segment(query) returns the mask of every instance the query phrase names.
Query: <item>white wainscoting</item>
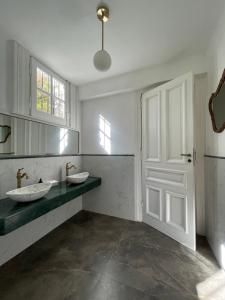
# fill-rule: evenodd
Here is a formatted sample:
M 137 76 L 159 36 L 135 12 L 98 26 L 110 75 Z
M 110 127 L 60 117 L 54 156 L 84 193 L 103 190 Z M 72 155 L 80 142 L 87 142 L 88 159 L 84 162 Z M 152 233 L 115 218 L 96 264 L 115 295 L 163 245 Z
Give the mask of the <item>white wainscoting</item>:
M 97 156 L 83 156 L 83 167 L 84 171 L 88 171 L 92 175 L 102 177 L 102 183 L 99 188 L 83 195 L 83 209 L 108 215 L 131 220 L 135 220 L 135 176 L 134 172 L 135 166 L 135 156 Z

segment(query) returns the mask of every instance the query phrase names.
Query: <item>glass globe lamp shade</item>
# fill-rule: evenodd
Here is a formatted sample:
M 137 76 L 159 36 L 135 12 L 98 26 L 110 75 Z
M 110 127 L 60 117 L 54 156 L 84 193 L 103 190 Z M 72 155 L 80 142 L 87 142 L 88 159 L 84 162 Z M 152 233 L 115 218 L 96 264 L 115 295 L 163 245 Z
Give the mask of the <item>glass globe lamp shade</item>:
M 101 50 L 97 51 L 95 55 L 93 60 L 95 68 L 100 71 L 106 71 L 110 68 L 111 64 L 111 58 L 108 52 L 103 49 L 104 50 Z

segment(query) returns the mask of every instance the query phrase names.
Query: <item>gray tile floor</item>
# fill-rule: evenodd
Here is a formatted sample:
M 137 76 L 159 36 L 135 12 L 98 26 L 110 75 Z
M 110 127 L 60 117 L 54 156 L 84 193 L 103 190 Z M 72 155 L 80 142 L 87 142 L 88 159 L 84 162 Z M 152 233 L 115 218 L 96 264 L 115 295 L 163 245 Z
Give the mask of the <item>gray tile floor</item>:
M 196 285 L 218 272 L 219 268 L 205 240 L 199 237 L 197 253 L 190 251 L 176 242 L 143 223 L 138 223 L 86 212 L 81 212 L 0 268 L 0 299 L 20 300 L 88 300 L 134 300 L 138 299 L 151 300 L 184 300 L 199 299 L 196 289 Z

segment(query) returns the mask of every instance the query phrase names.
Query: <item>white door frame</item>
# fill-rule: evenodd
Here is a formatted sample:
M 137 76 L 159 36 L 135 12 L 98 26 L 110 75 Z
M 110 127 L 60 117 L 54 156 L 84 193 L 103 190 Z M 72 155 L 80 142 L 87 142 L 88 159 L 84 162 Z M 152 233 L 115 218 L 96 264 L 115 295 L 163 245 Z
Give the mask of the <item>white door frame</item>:
M 194 75 L 194 103 L 193 107 L 194 111 L 194 147 L 196 150 L 195 176 L 196 190 L 196 228 L 197 234 L 205 236 L 205 193 L 204 170 L 204 163 L 205 141 L 205 109 L 207 98 L 207 73 L 201 73 L 203 74 Z M 137 93 L 137 98 L 138 124 L 137 149 L 136 153 L 138 154 L 135 158 L 135 220 L 141 222 L 143 221 L 142 210 L 142 137 L 142 94 L 148 90 L 150 90 L 165 83 L 166 82 L 160 82 L 138 92 Z
M 143 104 L 143 110 L 144 114 L 142 118 L 143 139 L 142 184 L 143 189 L 142 192 L 144 204 L 144 221 L 157 229 L 189 247 L 195 249 L 196 230 L 195 221 L 195 187 L 194 170 L 195 156 L 191 160 L 180 156 L 180 153 L 192 153 L 194 146 L 194 115 L 193 104 L 194 100 L 193 85 L 193 75 L 188 73 L 171 81 L 158 88 L 153 89 L 145 93 L 145 101 Z M 181 93 L 182 97 L 177 99 L 181 99 L 183 102 L 177 106 L 174 101 L 168 103 L 167 98 L 174 93 Z M 176 120 L 167 115 L 172 108 L 171 113 L 180 114 L 178 123 L 174 122 Z M 147 151 L 149 143 L 153 146 Z M 168 132 L 170 126 L 175 128 Z M 149 121 L 153 124 L 146 126 Z M 149 126 L 154 130 L 148 131 Z M 152 108 L 148 109 L 150 103 Z M 177 140 L 176 135 L 181 138 Z

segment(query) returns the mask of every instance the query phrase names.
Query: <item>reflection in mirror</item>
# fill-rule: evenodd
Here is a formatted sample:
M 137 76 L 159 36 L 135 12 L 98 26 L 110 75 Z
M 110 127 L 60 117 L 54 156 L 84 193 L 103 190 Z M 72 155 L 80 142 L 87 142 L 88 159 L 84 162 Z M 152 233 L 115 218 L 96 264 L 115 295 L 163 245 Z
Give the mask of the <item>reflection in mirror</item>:
M 74 130 L 55 126 L 24 119 L 0 114 L 0 140 L 3 140 L 7 133 L 11 133 L 8 137 L 4 143 L 0 143 L 0 156 L 11 155 L 27 156 L 50 155 L 73 155 L 79 153 L 79 132 Z M 3 125 L 8 127 L 6 128 L 3 129 Z
M 209 109 L 212 121 L 213 129 L 213 130 L 218 133 L 222 132 L 225 128 L 225 69 L 217 89 L 215 93 L 213 93 L 210 99 L 209 104 Z
M 0 143 L 6 143 L 7 140 L 11 133 L 11 127 L 6 125 L 0 125 Z
M 10 153 L 11 151 L 11 123 L 8 117 L 4 115 L 0 115 L 0 153 Z

